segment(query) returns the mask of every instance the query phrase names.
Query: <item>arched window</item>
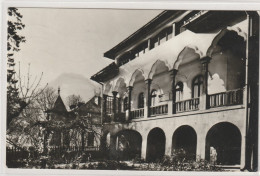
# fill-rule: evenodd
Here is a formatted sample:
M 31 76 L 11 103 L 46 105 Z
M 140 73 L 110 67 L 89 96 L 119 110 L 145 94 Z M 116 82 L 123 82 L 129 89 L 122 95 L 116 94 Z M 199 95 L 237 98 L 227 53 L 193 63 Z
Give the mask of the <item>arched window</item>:
M 157 103 L 157 90 L 153 89 L 151 92 L 151 106 L 155 106 Z
M 141 92 L 138 97 L 138 108 L 144 108 L 144 94 L 145 93 Z
M 178 82 L 175 87 L 176 95 L 176 101 L 181 101 L 183 96 L 183 83 L 182 82 Z
M 125 112 L 128 108 L 128 97 L 125 97 L 124 100 L 123 104 L 124 102 L 123 106 Z
M 200 75 L 196 76 L 193 80 L 192 85 L 192 98 L 195 98 L 200 97 L 201 93 L 202 95 L 203 87 L 203 79 L 202 75 Z

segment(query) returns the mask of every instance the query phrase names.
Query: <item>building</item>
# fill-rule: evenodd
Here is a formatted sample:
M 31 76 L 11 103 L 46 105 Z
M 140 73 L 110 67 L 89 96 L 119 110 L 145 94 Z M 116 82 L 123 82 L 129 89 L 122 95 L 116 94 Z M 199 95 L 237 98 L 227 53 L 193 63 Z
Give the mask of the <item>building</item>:
M 242 169 L 255 170 L 257 166 L 258 126 L 258 96 L 259 22 L 258 12 L 237 11 L 173 11 L 169 10 L 164 11 L 113 48 L 104 53 L 104 57 L 115 61 L 91 77 L 91 79 L 103 84 L 103 112 L 104 126 L 103 133 L 108 138 L 111 156 L 119 151 L 129 159 L 135 156 L 139 156 L 148 161 L 155 161 L 166 155 L 170 155 L 179 150 L 184 150 L 187 155 L 194 159 L 203 159 L 210 160 L 211 153 L 217 153 L 217 164 L 226 165 L 237 165 Z
M 47 111 L 48 115 L 48 120 L 53 125 L 55 129 L 50 128 L 51 132 L 49 133 L 49 137 L 48 146 L 52 148 L 60 147 L 67 148 L 75 147 L 81 150 L 91 150 L 91 148 L 98 151 L 100 143 L 101 119 L 100 117 L 101 111 L 100 97 L 96 96 L 92 98 L 86 103 L 80 103 L 80 102 L 76 105 L 71 106 L 71 110 L 67 110 L 67 109 L 60 95 L 60 90 L 58 90 L 58 96 L 56 100 L 52 109 Z

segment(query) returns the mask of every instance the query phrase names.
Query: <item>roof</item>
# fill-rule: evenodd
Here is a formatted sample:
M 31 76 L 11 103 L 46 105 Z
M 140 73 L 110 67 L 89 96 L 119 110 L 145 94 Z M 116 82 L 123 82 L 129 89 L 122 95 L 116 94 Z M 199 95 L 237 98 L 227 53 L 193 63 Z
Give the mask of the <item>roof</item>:
M 92 75 L 90 79 L 95 81 L 98 82 L 104 82 L 112 78 L 117 75 L 119 71 L 119 67 L 114 63 L 116 62 L 114 62 L 112 63 L 94 75 L 93 76 Z
M 188 11 L 181 10 L 175 11 L 177 10 L 165 10 L 150 21 L 138 30 L 124 40 L 114 47 L 108 51 L 104 53 L 104 57 L 106 57 L 114 60 L 117 52 L 128 46 L 129 46 L 129 44 L 133 43 L 137 40 L 141 38 L 143 38 L 153 32 L 152 30 L 156 30 L 157 25 L 158 26 L 160 27 L 162 25 L 158 25 L 166 21 L 172 20 L 173 19 Z

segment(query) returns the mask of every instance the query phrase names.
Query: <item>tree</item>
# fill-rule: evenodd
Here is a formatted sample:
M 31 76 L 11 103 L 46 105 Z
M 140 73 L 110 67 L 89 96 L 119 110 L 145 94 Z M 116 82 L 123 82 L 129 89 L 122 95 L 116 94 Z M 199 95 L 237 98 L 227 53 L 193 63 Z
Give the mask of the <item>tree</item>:
M 34 147 L 38 151 L 42 151 L 44 143 L 44 132 L 46 124 L 47 115 L 46 111 L 54 106 L 55 101 L 57 97 L 57 93 L 54 89 L 50 87 L 46 87 L 38 90 L 39 94 L 33 99 L 31 101 L 22 111 L 16 119 L 15 117 L 9 125 L 7 132 L 8 137 L 7 138 L 8 141 L 18 146 L 24 146 L 29 145 Z M 48 124 L 54 126 L 53 128 L 57 127 L 53 124 Z
M 19 94 L 18 89 L 16 85 L 18 81 L 17 81 L 15 77 L 15 73 L 16 73 L 14 68 L 15 66 L 14 53 L 20 51 L 19 46 L 20 48 L 20 44 L 25 42 L 26 41 L 24 36 L 19 35 L 18 31 L 22 30 L 25 26 L 21 21 L 22 17 L 23 16 L 19 13 L 17 8 L 10 7 L 9 9 L 8 7 L 8 12 L 9 18 L 8 23 L 7 50 L 7 81 L 7 112 L 7 125 L 8 127 L 13 118 L 18 116 L 22 110 L 26 105 L 26 103 L 22 101 L 19 97 Z
M 68 106 L 69 104 L 70 109 L 72 109 L 76 108 L 76 107 L 81 105 L 85 103 L 84 102 L 80 95 L 73 95 L 75 94 L 68 96 L 66 99 Z

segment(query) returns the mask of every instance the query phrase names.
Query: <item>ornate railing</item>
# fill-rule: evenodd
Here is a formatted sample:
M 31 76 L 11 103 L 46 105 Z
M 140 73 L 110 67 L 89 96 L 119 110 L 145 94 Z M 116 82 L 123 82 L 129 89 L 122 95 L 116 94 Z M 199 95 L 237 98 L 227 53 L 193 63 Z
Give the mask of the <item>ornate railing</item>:
M 131 119 L 134 119 L 144 117 L 144 109 L 142 108 L 139 109 L 131 111 Z
M 243 89 L 237 89 L 235 90 L 234 90 L 218 93 L 210 95 L 209 96 L 209 107 L 216 107 L 225 106 L 236 105 L 243 104 Z
M 150 107 L 150 115 L 153 116 L 161 115 L 168 114 L 168 104 L 163 104 L 165 105 L 162 105 Z
M 199 108 L 199 98 L 192 98 L 194 99 L 190 99 L 182 101 L 176 102 L 176 113 L 180 112 L 184 112 L 189 111 L 198 110 Z

